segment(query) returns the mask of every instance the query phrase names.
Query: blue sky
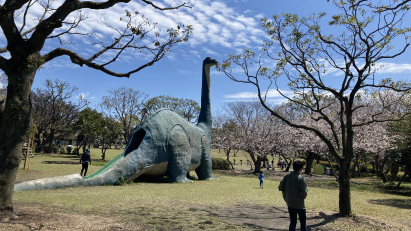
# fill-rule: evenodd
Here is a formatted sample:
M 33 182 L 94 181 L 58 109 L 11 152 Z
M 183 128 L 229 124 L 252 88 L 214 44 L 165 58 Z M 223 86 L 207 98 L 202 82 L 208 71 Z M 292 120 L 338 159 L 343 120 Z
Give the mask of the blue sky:
M 335 6 L 325 0 L 253 0 L 195 1 L 195 6 L 191 9 L 181 9 L 173 11 L 161 12 L 135 0 L 128 4 L 121 4 L 109 10 L 101 11 L 87 11 L 88 18 L 81 27 L 83 31 L 89 31 L 93 28 L 100 29 L 101 35 L 108 38 L 116 36 L 101 25 L 99 17 L 103 16 L 113 25 L 121 26 L 120 17 L 124 17 L 124 10 L 138 11 L 148 17 L 151 22 L 158 22 L 158 29 L 161 33 L 167 28 L 180 24 L 193 25 L 194 31 L 193 35 L 188 42 L 174 47 L 172 51 L 164 59 L 152 66 L 132 75 L 129 79 L 114 77 L 86 67 L 80 67 L 73 64 L 66 57 L 58 58 L 48 63 L 37 74 L 32 88 L 43 87 L 45 79 L 58 79 L 68 82 L 79 89 L 76 95 L 83 94 L 90 103 L 92 107 L 100 102 L 103 96 L 107 95 L 107 90 L 126 86 L 145 92 L 151 97 L 162 95 L 170 95 L 175 97 L 192 99 L 200 102 L 202 60 L 208 56 L 221 61 L 227 58 L 227 54 L 237 54 L 246 48 L 258 50 L 266 35 L 260 27 L 260 19 L 284 12 L 306 16 L 315 12 L 327 12 L 329 16 L 336 12 Z M 250 85 L 233 82 L 221 73 L 217 73 L 214 68 L 211 75 L 212 110 L 217 110 L 226 100 L 249 100 L 255 96 L 255 88 Z M 409 79 L 411 71 L 410 51 L 405 54 L 385 64 L 384 75 L 398 79 Z M 143 61 L 145 57 L 128 51 L 118 64 L 111 66 L 111 69 L 124 72 L 131 69 Z M 94 51 L 98 49 L 84 44 L 82 39 L 66 37 L 74 43 L 63 48 L 75 50 L 86 58 Z M 58 41 L 51 41 L 46 44 L 43 54 L 59 46 Z M 163 5 L 178 4 L 181 0 L 165 1 L 154 1 Z M 281 98 L 276 94 L 271 94 L 270 99 L 276 102 L 281 102 Z M 5 38 L 0 36 L 0 45 L 5 46 Z M 40 14 L 40 9 L 32 12 L 34 18 Z M 61 5 L 62 0 L 54 2 Z M 110 59 L 107 55 L 102 59 Z

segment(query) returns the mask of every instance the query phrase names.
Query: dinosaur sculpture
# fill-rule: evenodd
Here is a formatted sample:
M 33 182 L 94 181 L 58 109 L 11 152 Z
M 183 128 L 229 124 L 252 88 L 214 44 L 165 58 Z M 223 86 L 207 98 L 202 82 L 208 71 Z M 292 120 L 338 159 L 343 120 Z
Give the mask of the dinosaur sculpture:
M 121 178 L 132 180 L 142 175 L 160 176 L 169 175 L 169 182 L 191 182 L 186 176 L 188 172 L 195 170 L 199 180 L 209 180 L 214 179 L 212 175 L 210 147 L 212 120 L 210 98 L 210 67 L 217 64 L 217 61 L 208 57 L 203 61 L 202 80 L 202 88 L 201 109 L 197 125 L 192 124 L 170 109 L 161 109 L 157 111 L 135 128 L 124 151 L 96 172 L 84 179 L 78 174 L 48 178 L 23 182 L 15 185 L 14 191 L 50 189 L 69 187 L 77 187 L 115 184 Z

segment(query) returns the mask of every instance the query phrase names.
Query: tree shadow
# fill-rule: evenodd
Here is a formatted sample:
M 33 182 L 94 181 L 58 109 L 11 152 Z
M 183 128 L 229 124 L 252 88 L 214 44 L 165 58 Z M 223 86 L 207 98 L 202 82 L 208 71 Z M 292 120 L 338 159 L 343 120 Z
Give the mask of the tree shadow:
M 199 209 L 203 211 L 208 212 L 208 216 L 210 216 L 230 222 L 234 224 L 246 227 L 255 230 L 288 230 L 289 226 L 289 218 L 288 209 L 285 207 L 268 207 L 252 205 L 238 205 L 231 207 L 226 207 L 223 209 L 214 210 L 213 208 Z M 320 213 L 307 211 L 307 222 L 308 230 L 328 230 L 324 226 L 333 221 L 339 218 L 338 214 L 328 215 L 321 212 Z M 300 227 L 299 221 L 296 229 Z M 193 207 L 190 211 L 193 211 Z
M 373 204 L 382 205 L 388 206 L 395 207 L 403 209 L 411 209 L 411 199 L 375 199 L 371 200 L 368 200 L 368 202 Z
M 45 164 L 75 164 L 75 165 L 79 164 L 78 159 L 77 161 L 73 162 L 75 161 L 43 161 L 40 163 Z
M 411 187 L 407 186 L 403 186 L 399 187 L 400 188 L 387 186 L 383 188 L 384 192 L 388 194 L 398 195 L 403 196 L 411 197 Z

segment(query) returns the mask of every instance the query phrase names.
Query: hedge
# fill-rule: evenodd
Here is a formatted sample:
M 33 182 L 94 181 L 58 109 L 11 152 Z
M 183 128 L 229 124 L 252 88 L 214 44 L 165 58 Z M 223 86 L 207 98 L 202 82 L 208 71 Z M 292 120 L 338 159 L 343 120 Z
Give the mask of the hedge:
M 231 168 L 231 167 L 230 163 L 226 160 L 225 159 L 212 157 L 212 169 L 215 170 L 230 170 Z

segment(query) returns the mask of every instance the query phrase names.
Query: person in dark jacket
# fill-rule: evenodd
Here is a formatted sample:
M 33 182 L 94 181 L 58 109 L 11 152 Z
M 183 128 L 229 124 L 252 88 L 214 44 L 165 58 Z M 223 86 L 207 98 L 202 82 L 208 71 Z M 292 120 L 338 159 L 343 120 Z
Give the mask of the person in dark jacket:
M 297 213 L 301 224 L 301 230 L 306 231 L 306 212 L 305 205 L 304 201 L 307 196 L 308 189 L 306 183 L 304 179 L 300 174 L 302 173 L 304 165 L 301 161 L 295 161 L 293 164 L 293 169 L 294 171 L 284 176 L 283 180 L 281 181 L 279 186 L 279 190 L 282 191 L 283 197 L 287 204 L 290 218 L 289 231 L 295 231 L 297 222 Z
M 83 170 L 84 172 L 84 177 L 86 176 L 88 168 L 89 162 L 91 165 L 91 161 L 90 150 L 89 148 L 86 148 L 85 152 L 83 153 L 81 157 L 80 162 L 82 165 L 82 167 L 80 175 L 83 176 Z

